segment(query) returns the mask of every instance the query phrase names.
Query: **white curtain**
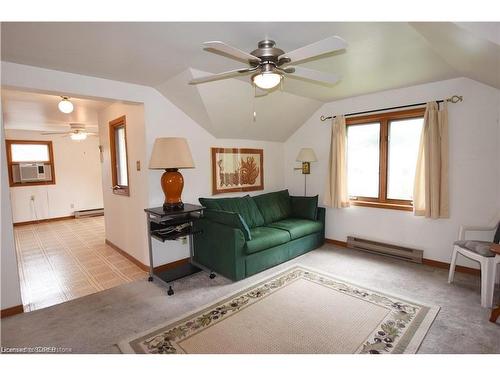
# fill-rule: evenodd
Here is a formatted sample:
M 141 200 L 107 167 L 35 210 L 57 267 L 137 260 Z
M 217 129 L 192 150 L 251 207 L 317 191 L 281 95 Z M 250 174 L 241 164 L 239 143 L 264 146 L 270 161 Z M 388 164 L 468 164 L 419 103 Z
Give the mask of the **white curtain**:
M 449 217 L 448 177 L 448 118 L 446 102 L 443 103 L 441 110 L 436 102 L 427 103 L 424 119 L 424 124 L 421 136 L 417 162 L 413 198 L 415 215 L 431 218 L 445 218 Z
M 349 202 L 347 188 L 347 171 L 346 148 L 346 126 L 345 117 L 342 115 L 334 118 L 332 122 L 331 133 L 331 138 L 328 174 L 324 198 L 324 204 L 329 207 L 336 208 L 343 208 L 349 206 Z

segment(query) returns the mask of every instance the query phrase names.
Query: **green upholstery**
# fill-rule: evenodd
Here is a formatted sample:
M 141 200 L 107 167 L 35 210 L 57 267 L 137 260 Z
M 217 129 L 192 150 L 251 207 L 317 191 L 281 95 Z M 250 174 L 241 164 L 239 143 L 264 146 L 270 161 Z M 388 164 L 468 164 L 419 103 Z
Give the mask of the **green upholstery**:
M 298 215 L 310 217 L 313 211 L 313 202 L 317 202 L 317 196 L 298 200 L 290 197 L 287 190 L 260 195 L 253 197 L 247 196 L 240 198 L 222 198 L 216 199 L 200 198 L 200 203 L 207 208 L 204 213 L 204 217 L 194 221 L 194 259 L 198 263 L 232 280 L 239 280 L 294 258 L 320 246 L 324 243 L 325 231 L 325 209 L 320 207 L 315 208 L 316 215 L 310 220 L 294 216 Z
M 240 229 L 243 233 L 246 241 L 252 239 L 251 235 L 250 230 L 240 214 L 234 212 L 230 212 L 218 210 L 209 209 L 204 211 L 203 215 L 208 219 L 215 222 L 222 224 L 227 225 L 233 228 Z
M 264 220 L 261 213 L 252 197 L 247 195 L 243 197 L 227 198 L 199 198 L 200 203 L 206 208 L 239 213 L 250 229 L 264 224 Z
M 295 218 L 299 218 L 311 220 L 315 220 L 317 215 L 318 195 L 312 197 L 294 196 L 290 197 L 292 212 L 291 216 Z
M 279 229 L 289 232 L 291 239 L 295 239 L 314 233 L 322 231 L 323 227 L 322 223 L 318 221 L 312 220 L 292 218 L 289 218 L 269 224 L 266 226 Z
M 246 277 L 257 273 L 306 253 L 314 249 L 319 247 L 324 243 L 324 239 L 316 233 L 289 242 L 266 250 L 248 255 L 245 259 Z
M 246 242 L 246 253 L 253 253 L 279 245 L 289 242 L 291 238 L 289 232 L 279 229 L 272 228 L 268 227 L 258 227 L 250 230 L 251 234 L 252 240 Z
M 245 239 L 241 230 L 236 229 L 204 218 L 194 221 L 194 231 L 200 233 L 194 236 L 194 261 L 212 270 L 233 280 L 240 280 L 247 277 L 245 266 L 245 252 L 244 254 Z
M 271 223 L 291 216 L 292 211 L 289 193 L 288 194 L 288 190 L 283 190 L 281 191 L 258 195 L 253 197 L 254 200 L 263 216 L 265 224 Z

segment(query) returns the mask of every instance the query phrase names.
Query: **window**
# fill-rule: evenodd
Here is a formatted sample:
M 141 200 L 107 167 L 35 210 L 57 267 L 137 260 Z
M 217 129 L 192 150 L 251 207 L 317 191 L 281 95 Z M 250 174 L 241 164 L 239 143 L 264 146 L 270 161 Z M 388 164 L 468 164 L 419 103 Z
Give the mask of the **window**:
M 348 191 L 352 204 L 358 205 L 406 210 L 412 210 L 412 199 L 416 162 L 425 109 L 421 108 L 410 110 L 357 117 L 347 118 L 347 157 Z
M 7 159 L 9 176 L 9 183 L 11 187 L 35 185 L 55 184 L 55 173 L 52 146 L 52 141 L 11 140 L 6 140 Z
M 114 120 L 109 123 L 110 141 L 111 166 L 112 178 L 112 189 L 115 194 L 125 195 L 129 196 L 128 165 L 126 133 L 126 120 L 125 116 L 123 116 Z

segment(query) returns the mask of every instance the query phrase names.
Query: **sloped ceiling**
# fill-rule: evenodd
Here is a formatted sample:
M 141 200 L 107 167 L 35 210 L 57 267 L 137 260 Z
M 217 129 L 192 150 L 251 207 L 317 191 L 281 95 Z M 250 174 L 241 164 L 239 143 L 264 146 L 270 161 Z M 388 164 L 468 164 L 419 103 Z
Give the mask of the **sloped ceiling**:
M 216 137 L 221 138 L 235 138 L 277 141 L 284 141 L 314 113 L 323 103 L 317 100 L 295 95 L 277 89 L 263 97 L 256 97 L 252 86 L 246 80 L 230 79 L 217 81 L 206 85 L 188 85 L 182 84 L 191 79 L 205 75 L 209 73 L 193 69 L 188 69 L 157 88 L 160 92 Z
M 500 32 L 499 23 L 300 23 L 98 23 L 2 23 L 2 60 L 146 85 L 154 87 L 201 125 L 217 137 L 274 140 L 284 140 L 324 102 L 395 88 L 464 76 L 500 89 L 500 46 L 498 42 Z M 207 72 L 214 73 L 242 67 L 242 63 L 201 50 L 201 43 L 208 40 L 221 40 L 246 51 L 254 50 L 258 41 L 266 38 L 275 39 L 279 48 L 289 51 L 332 35 L 339 35 L 350 44 L 346 50 L 303 62 L 302 66 L 341 75 L 342 80 L 335 86 L 320 85 L 288 77 L 284 82 L 283 91 L 277 90 L 264 97 L 254 99 L 248 77 L 208 83 L 194 87 L 186 85 L 190 78 Z M 253 122 L 254 105 L 257 116 Z

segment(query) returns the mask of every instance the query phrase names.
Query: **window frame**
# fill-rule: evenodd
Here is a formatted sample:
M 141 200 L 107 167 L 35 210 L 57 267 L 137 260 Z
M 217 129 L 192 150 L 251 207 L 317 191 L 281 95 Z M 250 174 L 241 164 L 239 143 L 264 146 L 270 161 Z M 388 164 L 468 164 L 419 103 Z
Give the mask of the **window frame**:
M 109 122 L 110 151 L 111 172 L 112 180 L 112 186 L 111 188 L 114 194 L 126 196 L 130 196 L 130 177 L 129 172 L 128 149 L 127 140 L 126 119 L 125 115 L 117 118 Z M 118 181 L 117 158 L 116 151 L 115 132 L 116 128 L 123 127 L 124 128 L 126 161 L 127 175 L 127 185 L 119 185 Z
M 425 113 L 425 108 L 415 108 L 406 110 L 386 112 L 361 116 L 346 118 L 346 128 L 353 126 L 371 123 L 380 123 L 379 146 L 379 185 L 378 198 L 357 196 L 359 197 L 349 197 L 351 205 L 368 207 L 392 209 L 408 211 L 413 211 L 413 200 L 391 199 L 387 198 L 388 170 L 389 132 L 390 122 L 395 120 L 423 118 Z
M 55 167 L 53 149 L 52 145 L 52 141 L 38 140 L 25 140 L 5 139 L 6 146 L 7 166 L 8 170 L 9 182 L 9 187 L 23 187 L 39 185 L 56 185 Z M 43 145 L 47 145 L 48 149 L 49 160 L 42 163 L 50 165 L 51 173 L 51 180 L 41 181 L 19 182 L 14 182 L 12 169 L 13 165 L 17 165 L 26 163 L 30 163 L 30 161 L 20 162 L 12 162 L 12 153 L 11 146 L 14 144 L 26 144 Z M 31 163 L 38 163 L 41 161 L 31 161 Z

